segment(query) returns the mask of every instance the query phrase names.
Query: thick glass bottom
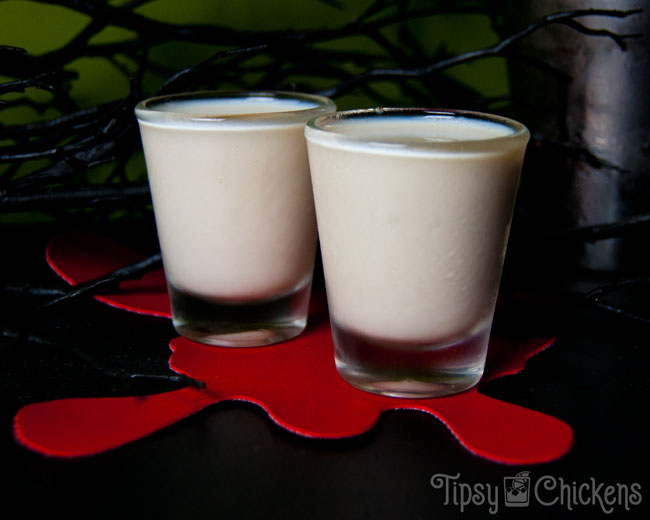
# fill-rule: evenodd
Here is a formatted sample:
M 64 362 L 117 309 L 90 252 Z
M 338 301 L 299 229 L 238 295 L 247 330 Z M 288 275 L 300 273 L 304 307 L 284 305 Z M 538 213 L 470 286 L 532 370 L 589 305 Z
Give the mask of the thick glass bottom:
M 259 301 L 243 302 L 222 302 L 200 298 L 182 291 L 169 284 L 169 291 L 172 309 L 172 319 L 174 327 L 179 334 L 192 340 L 211 345 L 233 347 L 248 347 L 268 345 L 288 340 L 300 334 L 306 328 L 311 287 L 310 279 L 293 292 L 276 298 Z
M 473 331 L 472 335 L 441 344 L 403 342 L 372 337 L 348 330 L 340 326 L 332 318 L 332 328 L 335 347 L 335 359 L 337 368 L 341 376 L 352 385 L 363 390 L 389 396 L 415 398 L 426 398 L 442 396 L 460 392 L 470 388 L 478 382 L 483 374 L 491 325 L 490 321 L 478 331 Z

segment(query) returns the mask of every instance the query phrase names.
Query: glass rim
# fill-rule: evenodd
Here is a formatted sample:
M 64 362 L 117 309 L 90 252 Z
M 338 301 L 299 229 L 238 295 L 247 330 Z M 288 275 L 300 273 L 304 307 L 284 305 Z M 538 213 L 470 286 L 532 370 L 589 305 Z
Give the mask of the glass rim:
M 443 152 L 470 153 L 496 151 L 525 145 L 530 138 L 530 132 L 526 126 L 515 120 L 499 115 L 467 110 L 413 107 L 380 107 L 374 108 L 339 111 L 314 117 L 308 121 L 305 130 L 306 137 L 315 141 L 326 142 L 336 145 L 353 145 L 356 150 L 364 148 L 391 153 L 402 151 L 406 153 L 423 152 L 438 153 Z M 440 141 L 405 143 L 391 143 L 390 138 L 380 139 L 336 131 L 336 123 L 344 120 L 402 117 L 402 116 L 453 118 L 484 122 L 495 124 L 508 128 L 512 132 L 479 139 L 463 139 L 451 141 Z M 323 128 L 329 124 L 331 128 Z
M 308 93 L 276 90 L 204 90 L 200 91 L 176 93 L 151 97 L 140 101 L 135 108 L 136 117 L 140 121 L 155 123 L 199 123 L 232 122 L 253 123 L 262 121 L 268 123 L 276 122 L 281 123 L 304 122 L 319 115 L 330 113 L 337 108 L 334 101 L 326 97 Z M 293 110 L 235 114 L 203 113 L 190 113 L 171 110 L 157 109 L 156 106 L 172 101 L 177 101 L 209 99 L 242 99 L 250 97 L 302 101 L 311 105 Z

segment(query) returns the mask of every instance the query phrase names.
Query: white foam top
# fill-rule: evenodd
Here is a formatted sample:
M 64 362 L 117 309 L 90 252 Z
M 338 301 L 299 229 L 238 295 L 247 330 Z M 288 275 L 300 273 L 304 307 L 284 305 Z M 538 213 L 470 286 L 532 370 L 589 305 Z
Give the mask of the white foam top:
M 333 102 L 324 97 L 299 93 L 267 92 L 243 94 L 235 92 L 231 95 L 226 92 L 203 92 L 189 95 L 175 95 L 165 98 L 153 98 L 139 103 L 135 109 L 138 120 L 141 125 L 208 130 L 213 131 L 268 127 L 304 125 L 312 117 L 335 111 L 335 106 Z
M 399 115 L 360 117 L 354 117 L 347 119 L 333 119 L 321 123 L 316 127 L 310 124 L 305 131 L 308 139 L 334 147 L 361 150 L 372 149 L 373 153 L 465 152 L 478 151 L 483 152 L 498 149 L 494 140 L 511 137 L 518 133 L 517 129 L 504 123 L 457 115 L 435 114 L 420 114 L 416 115 Z
M 305 110 L 319 106 L 317 103 L 291 99 L 281 99 L 262 96 L 258 97 L 252 97 L 228 99 L 193 99 L 168 101 L 156 104 L 149 107 L 152 111 L 171 112 L 209 118 L 217 118 L 221 116 L 264 114 Z
M 358 137 L 369 140 L 391 143 L 395 140 L 406 141 L 411 140 L 425 142 L 443 142 L 490 139 L 512 134 L 512 129 L 500 124 L 454 117 L 428 116 L 415 117 L 404 116 L 385 119 L 366 118 L 358 120 L 343 121 L 339 124 L 323 127 L 327 130 L 331 129 L 340 134 Z

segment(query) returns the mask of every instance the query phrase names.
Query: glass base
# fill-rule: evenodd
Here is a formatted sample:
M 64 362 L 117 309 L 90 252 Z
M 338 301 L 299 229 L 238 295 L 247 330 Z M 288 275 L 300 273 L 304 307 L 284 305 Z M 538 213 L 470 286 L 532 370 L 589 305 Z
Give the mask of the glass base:
M 179 334 L 189 339 L 210 345 L 232 347 L 248 347 L 268 345 L 288 340 L 300 334 L 306 328 L 311 287 L 311 279 L 292 293 L 267 300 L 240 303 L 209 301 L 184 292 L 169 284 L 173 326 Z
M 465 338 L 441 344 L 402 342 L 368 336 L 342 328 L 332 318 L 332 328 L 335 347 L 335 359 L 338 372 L 350 384 L 362 390 L 389 396 L 415 398 L 428 398 L 454 394 L 470 388 L 478 382 L 483 374 L 490 331 L 490 322 L 479 331 Z

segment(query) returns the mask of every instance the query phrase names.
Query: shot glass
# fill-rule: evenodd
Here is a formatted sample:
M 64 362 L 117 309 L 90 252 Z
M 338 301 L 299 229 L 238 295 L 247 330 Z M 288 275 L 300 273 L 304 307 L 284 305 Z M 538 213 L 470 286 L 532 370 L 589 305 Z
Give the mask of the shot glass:
M 143 100 L 135 109 L 140 128 L 160 245 L 171 304 L 173 325 L 180 334 L 196 341 L 219 346 L 259 346 L 287 340 L 299 334 L 306 325 L 317 237 L 304 127 L 309 118 L 335 111 L 335 104 L 327 98 L 308 94 L 265 91 L 222 91 L 171 95 Z
M 386 108 L 340 112 L 312 119 L 305 128 L 337 368 L 342 377 L 357 388 L 386 395 L 408 397 L 432 397 L 458 392 L 475 385 L 482 376 L 519 176 L 530 132 L 517 121 L 486 114 L 447 110 Z

